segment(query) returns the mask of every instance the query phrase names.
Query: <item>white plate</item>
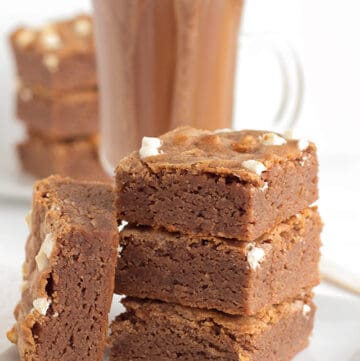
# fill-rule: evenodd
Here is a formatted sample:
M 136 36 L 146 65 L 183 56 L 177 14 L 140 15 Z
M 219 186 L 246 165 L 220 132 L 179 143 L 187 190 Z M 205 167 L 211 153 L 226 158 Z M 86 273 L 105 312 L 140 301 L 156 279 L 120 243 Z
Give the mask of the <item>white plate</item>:
M 360 361 L 360 300 L 356 298 L 344 298 L 322 295 L 317 295 L 315 301 L 318 307 L 315 328 L 309 347 L 295 358 L 294 361 Z M 0 354 L 0 361 L 19 361 L 15 347 L 12 346 Z M 118 299 L 114 303 L 113 315 L 121 310 L 118 304 Z M 2 336 L 5 330 L 1 330 Z

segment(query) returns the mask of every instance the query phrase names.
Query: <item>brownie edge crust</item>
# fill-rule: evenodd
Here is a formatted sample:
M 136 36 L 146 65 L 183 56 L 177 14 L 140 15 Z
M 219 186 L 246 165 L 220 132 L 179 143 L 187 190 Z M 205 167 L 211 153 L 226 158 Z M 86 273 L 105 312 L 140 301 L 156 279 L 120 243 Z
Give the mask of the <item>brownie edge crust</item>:
M 65 141 L 53 141 L 34 134 L 29 134 L 27 138 L 17 145 L 17 152 L 23 170 L 37 178 L 42 178 L 50 176 L 52 174 L 57 174 L 64 177 L 70 177 L 78 180 L 99 181 L 110 183 L 112 180 L 105 172 L 100 164 L 98 157 L 98 142 L 97 137 L 92 137 L 76 138 Z

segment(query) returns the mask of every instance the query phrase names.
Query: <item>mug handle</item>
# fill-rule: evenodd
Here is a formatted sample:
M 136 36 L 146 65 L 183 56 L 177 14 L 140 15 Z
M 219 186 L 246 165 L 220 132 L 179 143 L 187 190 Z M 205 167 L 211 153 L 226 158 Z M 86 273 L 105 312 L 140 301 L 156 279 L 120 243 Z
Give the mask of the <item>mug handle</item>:
M 272 122 L 272 125 L 277 129 L 284 131 L 293 129 L 297 123 L 303 105 L 304 95 L 304 73 L 302 63 L 297 53 L 288 41 L 276 35 L 268 34 L 250 34 L 240 34 L 240 50 L 243 46 L 247 48 L 250 46 L 268 50 L 274 56 L 279 67 L 281 76 L 282 92 L 281 98 Z

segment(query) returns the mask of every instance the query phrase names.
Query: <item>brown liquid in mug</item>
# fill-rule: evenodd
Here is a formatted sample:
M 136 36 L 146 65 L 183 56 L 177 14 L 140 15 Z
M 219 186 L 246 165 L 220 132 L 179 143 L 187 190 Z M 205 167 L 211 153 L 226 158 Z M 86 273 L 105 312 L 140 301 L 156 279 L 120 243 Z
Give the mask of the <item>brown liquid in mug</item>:
M 243 7 L 243 0 L 94 0 L 97 44 L 101 98 L 101 121 L 102 155 L 112 167 L 117 164 L 120 158 L 139 147 L 143 136 L 157 136 L 180 125 L 191 125 L 198 128 L 211 129 L 231 127 L 232 122 L 234 79 L 239 24 Z

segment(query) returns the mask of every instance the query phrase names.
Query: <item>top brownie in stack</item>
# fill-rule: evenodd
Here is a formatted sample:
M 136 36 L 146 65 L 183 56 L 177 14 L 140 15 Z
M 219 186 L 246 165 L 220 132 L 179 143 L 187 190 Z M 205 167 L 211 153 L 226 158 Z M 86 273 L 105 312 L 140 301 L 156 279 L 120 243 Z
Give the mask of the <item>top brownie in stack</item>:
M 51 24 L 46 27 L 39 30 L 35 30 L 23 27 L 14 32 L 11 37 L 11 44 L 13 48 L 17 67 L 18 76 L 25 87 L 45 89 L 53 94 L 57 92 L 70 91 L 97 87 L 95 55 L 95 48 L 92 30 L 92 21 L 90 16 L 82 15 L 68 21 Z
M 256 239 L 275 225 L 302 210 L 318 199 L 317 176 L 318 165 L 315 145 L 307 140 L 286 139 L 278 134 L 254 130 L 234 131 L 225 129 L 212 132 L 186 127 L 181 127 L 158 138 L 144 138 L 141 149 L 120 161 L 116 170 L 117 197 L 116 202 L 118 218 L 134 224 L 150 226 L 194 235 L 233 238 L 249 241 Z

